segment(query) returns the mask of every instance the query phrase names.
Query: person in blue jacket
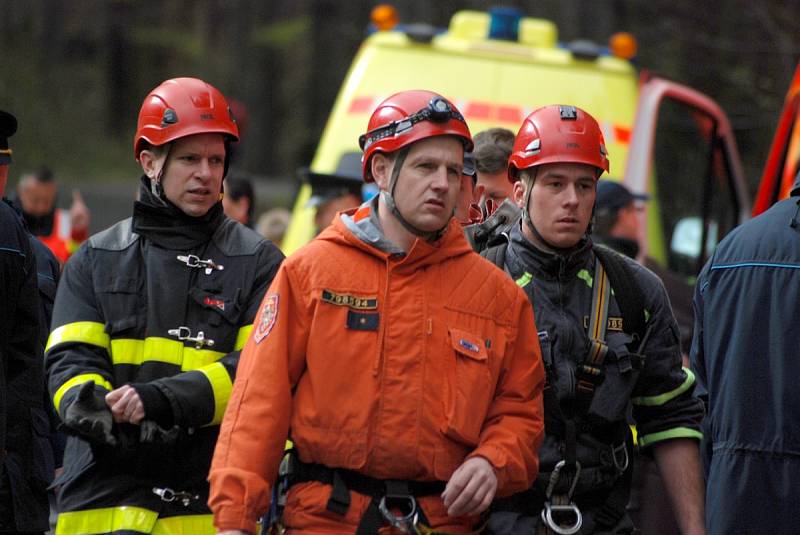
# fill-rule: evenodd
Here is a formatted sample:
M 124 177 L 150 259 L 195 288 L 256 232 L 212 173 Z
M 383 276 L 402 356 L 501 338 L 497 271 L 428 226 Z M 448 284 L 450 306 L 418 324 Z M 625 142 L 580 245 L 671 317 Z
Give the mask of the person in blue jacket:
M 779 202 L 765 213 L 735 229 L 720 244 L 698 278 L 694 295 L 695 323 L 691 359 L 697 378 L 698 393 L 708 404 L 705 425 L 707 484 L 706 522 L 709 534 L 748 533 L 767 533 L 774 535 L 797 533 L 800 522 L 800 391 L 796 384 L 800 368 L 800 347 L 796 323 L 800 312 L 800 178 L 798 174 L 789 198 Z

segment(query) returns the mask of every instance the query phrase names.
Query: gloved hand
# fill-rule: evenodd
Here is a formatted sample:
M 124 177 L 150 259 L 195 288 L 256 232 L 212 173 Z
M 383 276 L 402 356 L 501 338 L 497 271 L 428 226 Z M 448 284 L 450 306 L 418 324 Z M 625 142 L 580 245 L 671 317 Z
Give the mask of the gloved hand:
M 154 420 L 143 419 L 140 424 L 140 434 L 139 439 L 141 443 L 160 444 L 169 445 L 173 444 L 177 441 L 180 431 L 180 427 L 176 425 L 168 429 L 162 428 Z
M 112 435 L 113 421 L 113 415 L 106 403 L 103 395 L 94 391 L 95 382 L 91 380 L 81 385 L 78 395 L 74 402 L 66 408 L 63 420 L 65 426 L 70 433 L 85 439 L 95 444 L 113 446 L 117 445 L 117 439 Z

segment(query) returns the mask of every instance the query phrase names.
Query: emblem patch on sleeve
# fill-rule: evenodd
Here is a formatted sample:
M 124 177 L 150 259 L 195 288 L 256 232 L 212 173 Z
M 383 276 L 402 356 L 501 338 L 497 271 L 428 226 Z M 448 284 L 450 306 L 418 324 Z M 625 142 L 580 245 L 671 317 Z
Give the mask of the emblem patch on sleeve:
M 264 299 L 260 313 L 254 333 L 254 339 L 257 344 L 269 335 L 277 319 L 279 296 L 278 294 L 267 294 Z

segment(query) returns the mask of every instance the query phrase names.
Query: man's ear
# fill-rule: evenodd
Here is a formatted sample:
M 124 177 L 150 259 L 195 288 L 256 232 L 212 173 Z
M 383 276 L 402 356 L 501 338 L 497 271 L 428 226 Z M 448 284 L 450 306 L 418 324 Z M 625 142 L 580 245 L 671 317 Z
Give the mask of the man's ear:
M 525 184 L 523 180 L 517 180 L 513 185 L 513 191 L 512 195 L 514 203 L 521 209 L 524 208 L 525 196 Z
M 388 191 L 392 171 L 393 163 L 390 159 L 380 152 L 376 152 L 372 157 L 370 163 L 370 168 L 371 174 L 380 189 Z
M 161 166 L 160 167 L 159 158 L 151 150 L 142 150 L 139 156 L 139 161 L 145 175 L 152 180 L 156 179 Z

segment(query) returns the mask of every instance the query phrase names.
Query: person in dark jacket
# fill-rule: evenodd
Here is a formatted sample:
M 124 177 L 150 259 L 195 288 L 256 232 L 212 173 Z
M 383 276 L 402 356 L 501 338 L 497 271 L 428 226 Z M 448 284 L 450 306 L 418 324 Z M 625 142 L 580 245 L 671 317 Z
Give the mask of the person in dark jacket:
M 496 503 L 488 526 L 492 533 L 632 533 L 633 526 L 625 511 L 630 491 L 632 447 L 627 415 L 631 409 L 638 429 L 638 445 L 655 456 L 684 534 L 703 533 L 703 488 L 698 449 L 702 404 L 692 396 L 693 374 L 682 368 L 677 327 L 661 280 L 635 262 L 606 248 L 596 248 L 588 234 L 594 208 L 597 178 L 610 167 L 599 123 L 583 110 L 572 106 L 547 106 L 531 112 L 519 130 L 509 162 L 509 179 L 515 181 L 514 198 L 523 215 L 512 227 L 507 244 L 488 249 L 484 255 L 502 266 L 527 293 L 533 306 L 547 378 L 545 390 L 545 439 L 540 450 L 540 475 L 530 490 Z
M 40 311 L 36 263 L 30 237 L 20 216 L 5 198 L 0 203 L 0 298 L 3 304 L 0 308 L 0 438 L 0 532 L 23 533 L 40 533 L 48 529 L 48 508 L 46 487 L 53 474 L 52 463 L 46 467 L 43 462 L 49 451 L 48 439 L 49 429 L 44 406 L 43 390 L 42 347 L 40 339 Z M 0 192 L 5 193 L 11 154 L 7 139 L 17 131 L 17 119 L 9 113 L 0 110 Z
M 228 166 L 228 145 L 238 137 L 237 126 L 223 95 L 208 83 L 191 77 L 167 80 L 148 94 L 140 110 L 133 151 L 143 170 L 139 201 L 134 203 L 133 216 L 90 238 L 67 263 L 57 293 L 46 359 L 50 395 L 69 434 L 59 495 L 57 533 L 156 532 L 210 534 L 215 531 L 207 504 L 207 476 L 222 417 L 229 399 L 240 350 L 248 338 L 257 308 L 283 257 L 274 245 L 224 215 L 221 201 L 222 181 Z
M 800 177 L 798 174 L 789 198 L 778 202 L 766 212 L 736 228 L 724 238 L 699 275 L 694 295 L 695 323 L 691 360 L 698 379 L 698 391 L 707 404 L 705 451 L 707 457 L 707 490 L 706 523 L 709 534 L 766 533 L 772 535 L 797 533 L 800 522 L 800 494 L 797 490 L 800 479 L 800 431 L 800 389 L 796 387 L 800 358 L 796 323 L 800 313 Z

